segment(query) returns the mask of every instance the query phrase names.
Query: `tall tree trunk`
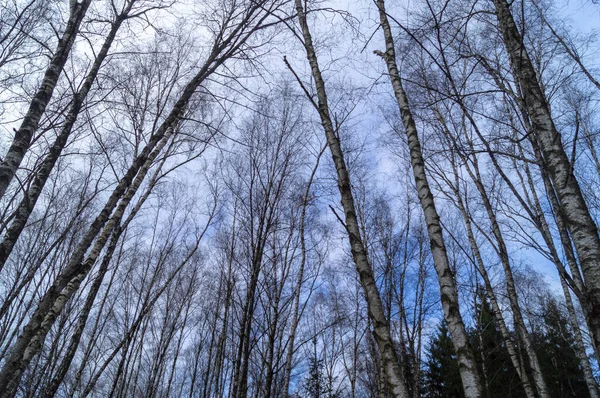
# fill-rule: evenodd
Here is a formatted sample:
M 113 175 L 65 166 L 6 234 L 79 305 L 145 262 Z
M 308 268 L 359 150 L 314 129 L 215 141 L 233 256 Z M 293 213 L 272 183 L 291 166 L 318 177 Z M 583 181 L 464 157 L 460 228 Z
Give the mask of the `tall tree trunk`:
M 529 334 L 526 328 L 518 299 L 518 296 L 513 276 L 507 247 L 494 210 L 482 181 L 480 174 L 476 155 L 472 156 L 473 170 L 466 163 L 466 169 L 473 180 L 480 194 L 481 199 L 491 224 L 493 234 L 497 244 L 497 251 L 503 267 L 508 295 L 509 300 L 513 316 L 513 321 L 519 337 L 523 343 L 524 348 L 532 370 L 535 385 L 541 398 L 548 398 L 549 394 L 534 347 Z M 474 153 L 474 148 L 472 143 L 469 139 L 469 146 Z
M 236 369 L 232 393 L 232 398 L 246 398 L 248 385 L 248 372 L 251 349 L 251 337 L 255 306 L 255 299 L 262 259 L 262 249 L 259 249 L 261 253 L 259 257 L 255 257 L 252 263 L 251 275 L 245 301 L 244 307 L 242 313 L 242 319 L 240 323 L 240 339 L 236 361 Z
M 83 19 L 92 0 L 84 0 L 80 3 L 76 1 L 70 1 L 70 14 L 66 26 L 41 83 L 29 106 L 28 110 L 18 130 L 15 131 L 15 136 L 6 154 L 0 163 L 0 199 L 3 197 L 31 144 L 32 139 L 38 127 L 40 121 L 52 96 L 59 78 L 62 73 Z
M 40 300 L 37 308 L 24 328 L 18 338 L 0 371 L 0 398 L 13 397 L 22 374 L 35 354 L 39 351 L 48 332 L 67 302 L 76 291 L 92 267 L 111 234 L 113 229 L 120 221 L 131 199 L 136 192 L 153 162 L 172 135 L 173 128 L 169 128 L 162 140 L 146 158 L 135 179 L 123 197 L 113 215 L 107 223 L 84 262 L 83 258 L 88 248 L 85 239 L 78 247 L 67 265 L 49 289 Z
M 101 286 L 109 265 L 122 233 L 140 210 L 146 200 L 150 195 L 154 187 L 160 178 L 163 167 L 168 157 L 164 157 L 155 171 L 150 182 L 142 195 L 122 225 L 117 225 L 112 232 L 111 239 L 97 274 L 93 282 L 82 310 L 78 318 L 75 330 L 72 335 L 70 341 L 57 372 L 51 382 L 46 388 L 45 397 L 50 398 L 55 395 L 69 368 L 76 352 L 91 310 Z
M 367 302 L 369 317 L 373 327 L 372 332 L 380 354 L 385 377 L 390 388 L 391 395 L 395 397 L 408 398 L 408 390 L 406 386 L 403 373 L 390 331 L 389 321 L 385 316 L 385 312 L 368 257 L 367 250 L 363 243 L 356 212 L 349 174 L 345 162 L 339 138 L 330 115 L 325 85 L 322 77 L 303 5 L 302 0 L 295 0 L 296 10 L 304 41 L 304 45 L 317 93 L 317 108 L 336 170 L 338 186 L 340 192 L 345 221 L 345 225 L 353 258 Z
M 572 288 L 580 292 L 577 286 L 581 287 L 580 276 L 576 283 L 572 278 L 567 282 L 567 272 L 560 258 L 544 213 L 536 190 L 533 177 L 530 170 L 529 166 L 526 162 L 523 166 L 529 187 L 532 206 L 537 217 L 532 217 L 544 239 L 558 272 L 570 320 L 573 330 L 575 345 L 574 349 L 582 367 L 586 384 L 591 398 L 599 398 L 598 385 L 594 377 L 589 359 L 586 354 L 585 345 L 569 287 L 569 283 L 573 285 Z M 565 250 L 565 256 L 572 270 L 576 270 L 579 273 L 575 258 L 573 256 L 572 250 Z M 519 154 L 521 158 L 525 157 L 522 145 L 518 143 Z M 571 245 L 570 241 L 566 235 L 566 244 Z M 524 200 L 519 200 L 525 205 Z M 513 161 L 516 167 L 516 159 Z M 507 179 L 503 172 L 503 178 Z M 524 187 L 526 183 L 522 180 Z M 512 190 L 515 188 L 510 185 Z M 542 179 L 548 179 L 543 176 Z
M 119 228 L 114 230 L 113 235 L 110 242 L 105 256 L 90 289 L 80 315 L 78 317 L 76 325 L 63 358 L 54 376 L 45 390 L 43 396 L 46 398 L 51 398 L 55 396 L 69 369 L 76 352 L 86 324 L 97 294 L 100 289 L 103 280 L 119 240 L 122 230 Z
M 459 185 L 458 172 L 454 160 L 452 163 L 455 181 L 452 187 L 456 200 L 456 204 L 463 218 L 468 239 L 474 259 L 475 265 L 479 273 L 483 278 L 486 295 L 489 300 L 511 361 L 521 381 L 527 397 L 530 398 L 536 398 L 536 396 L 524 366 L 520 360 L 518 353 L 518 348 L 514 345 L 499 304 L 490 279 L 484 264 L 483 259 L 474 235 L 471 218 L 459 190 Z
M 428 184 L 420 142 L 415 121 L 411 112 L 406 94 L 403 88 L 396 61 L 395 46 L 383 0 L 377 0 L 380 18 L 380 23 L 383 30 L 386 46 L 385 53 L 377 52 L 386 62 L 388 72 L 407 136 L 413 172 L 420 202 L 425 218 L 432 253 L 440 287 L 442 305 L 445 319 L 452 337 L 457 356 L 462 383 L 467 398 L 483 397 L 483 387 L 469 339 L 460 313 L 458 293 L 455 279 L 449 263 L 438 213 L 435 206 L 433 194 Z
M 261 25 L 268 14 L 258 15 L 265 3 L 261 2 L 249 6 L 238 24 L 230 28 L 226 37 L 221 36 L 214 43 L 204 64 L 185 86 L 181 94 L 162 123 L 152 134 L 143 150 L 134 160 L 111 194 L 102 210 L 94 220 L 81 240 L 69 260 L 68 264 L 40 300 L 37 308 L 20 334 L 0 372 L 0 398 L 13 396 L 22 374 L 33 357 L 40 349 L 46 335 L 67 301 L 79 287 L 106 243 L 117 220 L 120 220 L 127 205 L 139 187 L 153 162 L 174 133 L 181 118 L 185 112 L 189 102 L 199 86 L 222 64 L 237 53 L 251 34 Z M 85 255 L 92 245 L 95 239 L 96 243 L 85 260 Z
M 217 351 L 215 357 L 215 368 L 213 377 L 214 381 L 214 394 L 217 395 L 221 394 L 220 388 L 221 388 L 222 373 L 226 354 L 226 348 L 227 332 L 229 324 L 229 314 L 232 303 L 233 290 L 235 284 L 233 276 L 233 267 L 235 252 L 236 224 L 237 206 L 237 199 L 234 205 L 234 211 L 231 238 L 231 243 L 229 247 L 228 266 L 227 275 L 225 279 L 226 290 L 225 297 L 225 305 L 222 325 L 217 344 Z
M 304 273 L 307 256 L 305 229 L 306 221 L 306 211 L 309 204 L 310 191 L 320 162 L 321 157 L 327 147 L 325 145 L 318 155 L 313 169 L 307 183 L 302 202 L 299 231 L 301 250 L 301 257 L 296 284 L 293 295 L 292 321 L 290 327 L 289 338 L 286 356 L 284 372 L 283 389 L 283 394 L 284 398 L 288 398 L 290 381 L 293 364 L 294 347 L 296 334 L 300 319 L 300 310 L 299 310 L 301 291 L 304 280 Z
M 583 337 L 579 324 L 570 291 L 564 278 L 561 273 L 559 276 L 565 298 L 567 309 L 573 330 L 575 345 L 573 348 L 580 362 L 583 372 L 585 381 L 591 398 L 599 398 L 600 396 L 598 390 L 598 384 L 595 379 L 592 368 L 586 353 Z
M 543 161 L 543 167 L 547 170 L 558 199 L 559 208 L 574 244 L 581 266 L 587 288 L 586 297 L 588 303 L 582 305 L 587 313 L 588 322 L 596 349 L 600 344 L 600 240 L 597 227 L 591 215 L 562 143 L 561 136 L 556 127 L 551 116 L 550 108 L 526 49 L 521 35 L 516 25 L 507 0 L 494 0 L 497 19 L 515 76 L 521 89 L 526 110 L 533 126 L 533 140 L 539 148 Z
M 92 66 L 81 87 L 74 96 L 65 121 L 54 143 L 51 147 L 48 154 L 44 159 L 31 185 L 24 195 L 16 211 L 13 219 L 0 244 L 0 270 L 1 270 L 12 251 L 31 214 L 52 171 L 63 150 L 66 145 L 85 100 L 94 82 L 120 27 L 126 19 L 131 8 L 136 0 L 129 0 L 121 14 L 117 16 Z

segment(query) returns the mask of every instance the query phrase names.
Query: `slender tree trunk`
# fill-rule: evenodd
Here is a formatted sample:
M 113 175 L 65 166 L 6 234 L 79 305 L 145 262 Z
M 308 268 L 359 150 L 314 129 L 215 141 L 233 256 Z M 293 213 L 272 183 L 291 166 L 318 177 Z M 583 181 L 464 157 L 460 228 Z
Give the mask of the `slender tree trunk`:
M 279 321 L 279 301 L 276 297 L 276 302 L 273 309 L 274 313 L 273 318 L 270 322 L 268 337 L 268 345 L 266 359 L 263 364 L 267 367 L 266 371 L 264 387 L 262 389 L 264 393 L 264 397 L 270 398 L 272 394 L 275 373 L 276 371 L 273 363 L 276 349 L 275 346 L 277 338 L 277 328 Z M 256 390 L 258 395 L 261 389 L 257 388 Z M 277 295 L 280 294 L 276 292 Z
M 541 398 L 548 398 L 549 394 L 534 347 L 529 334 L 526 328 L 518 299 L 518 295 L 512 272 L 508 250 L 494 210 L 482 181 L 476 156 L 475 154 L 471 160 L 473 165 L 473 169 L 466 163 L 466 169 L 479 191 L 482 202 L 488 216 L 497 245 L 497 250 L 503 267 L 506 283 L 507 292 L 513 315 L 513 321 L 519 337 L 522 341 L 532 370 L 535 385 Z M 472 152 L 474 152 L 473 142 L 468 138 L 468 144 Z
M 533 128 L 533 139 L 539 148 L 543 161 L 543 167 L 547 170 L 558 199 L 559 208 L 574 244 L 581 266 L 587 289 L 588 308 L 586 308 L 590 330 L 596 347 L 600 346 L 600 240 L 597 227 L 591 215 L 562 144 L 561 136 L 556 127 L 551 116 L 550 108 L 526 49 L 510 10 L 507 0 L 494 0 L 498 22 L 515 76 L 522 91 L 525 106 Z
M 18 130 L 15 131 L 15 136 L 7 152 L 0 163 L 0 199 L 3 197 L 31 144 L 32 139 L 38 127 L 40 121 L 52 96 L 59 78 L 62 73 L 83 19 L 92 0 L 85 0 L 81 2 L 71 1 L 69 19 L 41 83 L 29 106 L 28 110 Z
M 585 347 L 581 331 L 567 280 L 568 275 L 561 261 L 543 210 L 541 206 L 532 175 L 528 164 L 524 164 L 524 169 L 531 194 L 530 194 L 532 206 L 538 217 L 533 217 L 535 223 L 543 237 L 550 252 L 552 259 L 556 266 L 565 298 L 566 304 L 574 334 L 575 342 L 574 350 L 580 361 L 589 393 L 591 398 L 599 398 L 598 385 L 593 375 L 591 365 L 585 351 Z M 565 251 L 567 262 L 572 262 L 569 268 L 579 271 L 572 251 Z M 582 283 L 579 278 L 575 283 L 572 278 L 569 282 L 575 285 L 573 288 L 580 291 L 577 284 L 580 288 Z M 518 144 L 519 156 L 524 157 L 524 152 L 520 143 Z M 570 246 L 570 242 L 566 235 L 568 245 Z M 524 200 L 520 201 L 525 205 Z M 522 185 L 525 186 L 524 180 Z
M 290 381 L 293 364 L 293 356 L 295 349 L 294 345 L 297 329 L 300 319 L 299 305 L 302 287 L 304 280 L 304 273 L 307 255 L 305 229 L 306 221 L 306 212 L 309 202 L 310 191 L 320 162 L 320 159 L 326 148 L 326 145 L 318 155 L 313 169 L 306 186 L 303 199 L 300 217 L 300 225 L 299 230 L 301 250 L 301 259 L 294 293 L 291 325 L 285 364 L 283 386 L 283 392 L 284 398 L 288 398 Z
M 575 342 L 574 350 L 581 364 L 586 384 L 591 398 L 597 398 L 600 396 L 598 390 L 598 385 L 594 377 L 592 369 L 588 358 L 586 352 L 582 334 L 577 317 L 570 291 L 566 282 L 562 275 L 559 275 L 562 287 L 571 324 L 573 331 Z
M 85 100 L 94 82 L 120 27 L 125 20 L 135 0 L 130 0 L 121 14 L 117 16 L 93 64 L 80 89 L 74 96 L 65 121 L 57 137 L 48 154 L 44 159 L 30 187 L 25 193 L 16 211 L 13 219 L 0 244 L 0 270 L 1 270 L 12 251 L 32 212 L 53 169 L 63 150 L 66 145 Z M 1 184 L 0 186 L 0 197 L 1 195 Z
M 217 330 L 219 318 L 219 311 L 216 311 L 213 317 L 211 328 L 213 332 L 210 337 L 210 341 L 207 356 L 208 354 L 208 360 L 205 367 L 206 367 L 203 378 L 203 387 L 200 397 L 208 397 L 211 395 L 212 383 L 214 376 L 214 370 L 212 369 L 213 359 L 214 358 L 213 351 L 218 343 L 218 339 Z M 216 310 L 221 308 L 221 294 L 223 287 L 228 282 L 226 282 L 222 272 L 219 279 L 218 296 L 215 305 Z M 226 295 L 225 299 L 227 299 Z
M 80 394 L 80 398 L 85 398 L 91 393 L 101 376 L 108 366 L 121 350 L 124 347 L 126 347 L 124 354 L 127 357 L 128 346 L 134 341 L 136 334 L 144 321 L 147 321 L 147 316 L 153 308 L 156 302 L 170 285 L 177 274 L 192 258 L 199 247 L 200 241 L 206 232 L 211 222 L 215 210 L 213 207 L 213 213 L 209 218 L 207 225 L 196 240 L 195 245 L 172 273 L 157 290 L 153 296 L 149 290 L 144 299 L 143 304 L 139 313 L 121 340 L 107 357 L 96 373 L 92 377 Z M 120 366 L 119 370 L 115 376 L 115 380 L 121 377 L 123 371 Z M 150 289 L 155 284 L 157 275 L 155 275 L 151 284 Z
M 108 321 L 103 317 L 103 311 L 116 276 L 116 268 L 112 273 L 106 287 L 104 295 L 100 303 L 94 323 L 91 330 L 87 345 L 79 362 L 80 362 L 78 369 L 73 378 L 68 393 L 64 396 L 71 398 L 73 397 L 76 391 L 79 391 L 79 386 L 81 382 L 91 354 L 95 346 L 96 341 L 101 334 Z M 123 246 L 119 249 L 123 251 Z
M 592 328 L 594 324 L 593 315 L 589 298 L 588 289 L 582 278 L 575 254 L 572 246 L 571 237 L 567 229 L 563 215 L 560 209 L 559 200 L 553 187 L 549 177 L 545 169 L 541 167 L 541 174 L 546 190 L 547 197 L 554 211 L 556 225 L 558 230 L 566 260 L 571 272 L 572 280 L 582 308 L 589 329 L 592 336 L 592 345 L 595 351 L 596 358 L 600 358 L 600 347 L 596 343 Z M 541 155 L 538 148 L 534 145 L 534 151 L 538 160 L 541 161 Z
M 224 366 L 224 362 L 226 354 L 225 350 L 226 346 L 227 332 L 229 324 L 229 314 L 232 303 L 232 298 L 234 286 L 234 281 L 232 275 L 235 252 L 236 225 L 237 205 L 237 200 L 234 206 L 234 210 L 233 223 L 231 237 L 231 242 L 229 250 L 227 277 L 225 282 L 226 286 L 225 305 L 222 325 L 217 344 L 217 351 L 215 356 L 214 387 L 215 396 L 221 394 L 220 390 L 222 377 L 222 373 Z
M 164 396 L 169 397 L 175 395 L 170 393 L 172 388 L 175 375 L 177 362 L 181 354 L 181 351 L 184 340 L 186 328 L 191 307 L 191 299 L 193 292 L 194 285 L 191 282 L 187 290 L 187 294 L 191 298 L 187 300 L 187 303 L 184 303 L 185 307 L 184 315 L 182 324 L 183 326 L 179 328 L 179 334 L 176 345 L 174 355 L 172 361 L 168 379 L 166 391 Z M 181 397 L 183 395 L 181 393 L 177 396 Z M 178 325 L 174 324 L 174 329 Z
M 582 61 L 580 56 L 577 54 L 576 50 L 571 47 L 559 33 L 555 30 L 550 22 L 546 17 L 542 8 L 538 3 L 537 5 L 537 0 L 533 0 L 532 2 L 535 7 L 538 11 L 540 17 L 544 24 L 548 27 L 550 31 L 557 41 L 565 51 L 568 56 L 576 63 L 584 74 L 588 79 L 596 88 L 600 90 L 600 83 L 590 72 L 585 66 Z
M 236 360 L 236 369 L 233 388 L 233 398 L 246 398 L 248 385 L 248 370 L 251 351 L 251 337 L 255 306 L 255 299 L 261 267 L 263 251 L 263 242 L 259 242 L 252 261 L 251 273 L 240 325 L 240 340 L 238 348 L 238 356 Z
M 481 363 L 482 371 L 482 375 L 485 385 L 485 391 L 488 393 L 486 394 L 489 398 L 489 382 L 490 378 L 488 375 L 488 370 L 486 364 L 486 354 L 483 349 L 484 345 L 482 333 L 483 327 L 481 323 L 481 312 L 477 319 L 477 324 L 475 332 L 476 333 L 479 344 L 482 349 L 479 353 Z M 476 308 L 477 303 L 476 303 L 479 292 L 479 286 L 476 286 L 476 290 L 474 296 L 474 308 Z
M 509 356 L 517 374 L 521 381 L 527 397 L 530 398 L 536 398 L 536 396 L 524 367 L 520 360 L 517 347 L 515 347 L 511 339 L 509 330 L 507 326 L 490 279 L 486 269 L 477 243 L 474 236 L 471 219 L 467 210 L 466 206 L 458 189 L 459 185 L 458 174 L 454 161 L 452 161 L 452 165 L 455 178 L 455 183 L 452 187 L 456 198 L 456 204 L 464 220 L 468 239 L 477 269 L 479 273 L 483 278 L 486 295 L 490 301 L 491 306 L 507 349 Z
M 55 396 L 69 368 L 77 350 L 81 338 L 90 312 L 105 275 L 108 270 L 108 266 L 111 260 L 118 243 L 121 233 L 121 229 L 119 228 L 114 230 L 113 235 L 109 244 L 106 254 L 98 271 L 98 274 L 93 282 L 80 315 L 77 320 L 76 326 L 62 360 L 54 376 L 49 384 L 45 389 L 43 397 L 47 398 L 51 398 Z
M 428 183 L 425 168 L 422 152 L 416 125 L 409 106 L 408 99 L 404 91 L 396 62 L 395 47 L 391 29 L 388 20 L 383 0 L 377 0 L 377 4 L 386 45 L 385 53 L 377 52 L 385 61 L 406 132 L 414 176 L 420 202 L 425 218 L 432 253 L 440 287 L 442 305 L 445 319 L 448 325 L 456 352 L 464 391 L 467 398 L 481 397 L 483 393 L 483 388 L 473 352 L 469 343 L 469 339 L 460 313 L 458 293 L 455 279 L 449 263 L 438 213 L 435 207 L 434 198 Z
M 77 289 L 100 253 L 108 239 L 116 220 L 120 219 L 131 197 L 127 198 L 128 193 L 133 196 L 142 182 L 152 163 L 173 134 L 193 95 L 201 84 L 221 65 L 236 53 L 255 29 L 257 25 L 248 27 L 247 23 L 261 24 L 264 19 L 255 15 L 262 5 L 256 4 L 250 7 L 244 15 L 243 21 L 230 31 L 229 35 L 214 43 L 206 62 L 187 84 L 168 115 L 163 122 L 150 137 L 145 147 L 135 159 L 112 193 L 102 210 L 90 226 L 71 257 L 68 264 L 39 302 L 38 307 L 19 336 L 0 372 L 0 397 L 11 397 L 25 368 L 33 356 L 38 352 L 45 337 L 65 303 Z M 84 262 L 84 256 L 97 236 L 97 241 Z M 115 213 L 111 219 L 111 214 L 116 207 Z M 117 207 L 119 202 L 125 206 Z
M 164 157 L 155 171 L 151 180 L 143 195 L 138 201 L 122 225 L 117 225 L 114 229 L 112 233 L 111 239 L 97 275 L 93 283 L 83 308 L 78 318 L 75 330 L 58 369 L 50 385 L 46 387 L 45 397 L 50 398 L 55 395 L 67 372 L 75 355 L 88 318 L 97 294 L 100 289 L 103 280 L 118 243 L 120 236 L 142 207 L 161 175 L 162 167 L 166 161 L 166 157 Z
M 395 397 L 408 398 L 408 391 L 405 382 L 403 373 L 390 331 L 389 321 L 385 316 L 385 312 L 368 257 L 368 254 L 361 237 L 351 185 L 350 178 L 345 162 L 339 138 L 330 115 L 326 91 L 303 6 L 302 0 L 295 0 L 296 10 L 304 41 L 304 45 L 317 92 L 317 108 L 336 170 L 338 186 L 345 218 L 345 226 L 348 236 L 353 258 L 367 302 L 369 317 L 373 326 L 372 332 L 380 354 L 385 377 L 390 388 L 391 395 Z
M 22 374 L 34 355 L 39 351 L 47 333 L 67 302 L 77 290 L 96 260 L 107 241 L 115 225 L 119 223 L 132 197 L 136 193 L 152 163 L 172 135 L 173 129 L 171 127 L 153 152 L 148 155 L 137 176 L 123 197 L 114 214 L 101 233 L 86 259 L 82 261 L 88 246 L 84 240 L 79 246 L 66 267 L 40 301 L 28 324 L 24 328 L 9 354 L 3 367 L 0 371 L 0 398 L 13 397 Z

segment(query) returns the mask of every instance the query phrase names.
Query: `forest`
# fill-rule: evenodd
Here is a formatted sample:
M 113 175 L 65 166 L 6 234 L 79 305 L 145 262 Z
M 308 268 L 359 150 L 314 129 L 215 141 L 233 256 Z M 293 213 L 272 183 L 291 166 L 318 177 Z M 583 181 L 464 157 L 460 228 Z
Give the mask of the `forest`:
M 600 397 L 600 116 L 600 4 L 589 0 L 0 0 L 0 398 L 26 397 L 197 398 L 533 398 Z

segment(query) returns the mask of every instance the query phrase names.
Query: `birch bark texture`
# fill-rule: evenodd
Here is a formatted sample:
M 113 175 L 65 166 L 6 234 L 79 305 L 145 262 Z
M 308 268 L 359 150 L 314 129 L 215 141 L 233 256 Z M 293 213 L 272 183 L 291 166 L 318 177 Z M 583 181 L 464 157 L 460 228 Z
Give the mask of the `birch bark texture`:
M 394 343 L 391 336 L 389 321 L 386 317 L 385 312 L 368 257 L 367 251 L 362 239 L 354 201 L 349 173 L 347 169 L 340 141 L 330 114 L 326 90 L 306 17 L 306 13 L 301 0 L 295 0 L 297 16 L 301 28 L 304 46 L 314 82 L 317 95 L 317 108 L 336 170 L 338 183 L 344 215 L 345 226 L 349 241 L 352 255 L 364 292 L 367 303 L 369 318 L 372 323 L 372 332 L 381 357 L 381 363 L 390 392 L 392 397 L 408 398 L 409 394 Z
M 119 181 L 102 209 L 91 224 L 71 255 L 66 266 L 39 300 L 37 307 L 12 347 L 0 371 L 0 398 L 13 397 L 23 374 L 31 361 L 40 350 L 48 333 L 67 303 L 87 276 L 107 242 L 114 228 L 117 227 L 131 200 L 138 190 L 157 157 L 175 134 L 193 96 L 200 85 L 219 67 L 227 60 L 236 55 L 252 34 L 262 27 L 269 13 L 265 10 L 278 4 L 263 1 L 249 6 L 243 10 L 238 21 L 229 21 L 233 26 L 222 27 L 229 34 L 218 36 L 213 43 L 206 61 L 184 88 L 179 97 L 164 120 L 150 136 L 144 148 L 132 161 L 127 171 Z
M 121 13 L 115 17 L 108 34 L 94 62 L 81 87 L 74 96 L 64 123 L 54 143 L 50 149 L 48 155 L 44 158 L 31 186 L 26 191 L 16 211 L 15 216 L 0 243 L 0 272 L 4 266 L 28 221 L 31 214 L 54 167 L 67 143 L 89 92 L 105 60 L 123 22 L 127 19 L 133 5 L 138 0 L 130 0 L 126 4 Z
M 407 95 L 403 88 L 396 61 L 394 40 L 383 0 L 376 0 L 386 47 L 385 53 L 377 51 L 376 54 L 384 59 L 407 136 L 412 168 L 420 203 L 423 210 L 436 271 L 440 288 L 441 300 L 445 319 L 451 334 L 457 357 L 464 391 L 467 398 L 483 397 L 483 388 L 473 351 L 470 345 L 468 335 L 460 312 L 458 292 L 454 275 L 450 267 L 439 217 L 435 205 L 433 194 L 429 186 L 426 174 L 424 161 L 416 124 L 409 106 Z
M 64 31 L 57 45 L 56 49 L 39 87 L 31 102 L 19 129 L 15 131 L 15 136 L 6 154 L 0 162 L 0 200 L 4 195 L 6 191 L 23 160 L 48 104 L 51 100 L 59 78 L 62 73 L 72 48 L 80 27 L 92 0 L 85 0 L 80 3 L 76 2 L 71 2 L 70 14 Z
M 494 0 L 495 10 L 498 23 L 516 80 L 521 90 L 527 114 L 532 124 L 534 145 L 539 147 L 544 167 L 547 171 L 558 199 L 560 212 L 569 231 L 579 259 L 586 286 L 586 303 L 581 302 L 587 315 L 590 329 L 596 348 L 600 345 L 600 240 L 597 227 L 591 215 L 578 182 L 573 172 L 572 166 L 562 144 L 561 135 L 557 129 L 552 117 L 549 103 L 546 98 L 533 65 L 523 42 L 523 38 L 517 27 L 507 0 Z

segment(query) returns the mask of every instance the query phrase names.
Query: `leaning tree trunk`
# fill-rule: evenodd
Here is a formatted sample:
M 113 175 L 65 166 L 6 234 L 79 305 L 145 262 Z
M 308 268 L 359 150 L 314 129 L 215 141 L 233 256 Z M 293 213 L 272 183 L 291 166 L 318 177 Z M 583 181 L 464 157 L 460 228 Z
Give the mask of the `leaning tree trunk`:
M 567 280 L 568 276 L 560 258 L 538 196 L 535 186 L 533 177 L 530 170 L 529 166 L 526 162 L 523 167 L 527 180 L 527 184 L 531 192 L 531 200 L 534 211 L 538 215 L 536 225 L 542 235 L 557 269 L 561 283 L 570 320 L 573 331 L 575 342 L 574 350 L 580 361 L 589 393 L 591 398 L 600 398 L 598 388 L 598 384 L 595 380 L 590 362 L 587 356 L 583 337 L 569 287 L 569 284 L 576 285 L 573 279 Z M 571 269 L 578 270 L 576 261 L 571 250 L 566 250 L 565 255 Z M 519 155 L 524 159 L 524 152 L 520 143 L 518 143 Z M 567 236 L 567 243 L 570 247 L 570 242 Z M 571 288 L 578 289 L 575 285 Z M 516 166 L 516 160 L 513 161 Z M 580 281 L 576 283 L 583 284 Z
M 302 33 L 307 57 L 309 63 L 317 94 L 317 108 L 336 170 L 338 186 L 340 192 L 345 221 L 345 225 L 353 258 L 365 296 L 367 303 L 369 317 L 373 327 L 372 332 L 380 353 L 383 369 L 392 396 L 405 398 L 409 397 L 403 373 L 390 331 L 390 327 L 375 280 L 366 248 L 363 243 L 356 212 L 349 174 L 345 162 L 339 138 L 330 115 L 325 85 L 321 73 L 305 13 L 302 0 L 295 0 L 296 10 Z
M 385 61 L 407 136 L 413 172 L 420 202 L 424 213 L 432 253 L 440 287 L 442 305 L 445 319 L 448 325 L 456 352 L 464 391 L 467 398 L 481 397 L 484 393 L 476 362 L 460 312 L 457 286 L 449 263 L 438 213 L 435 207 L 434 198 L 428 183 L 417 128 L 408 103 L 408 99 L 402 85 L 396 62 L 395 47 L 383 0 L 377 0 L 377 4 L 386 45 L 385 53 L 377 52 Z
M 105 40 L 90 70 L 78 92 L 74 95 L 64 123 L 54 143 L 50 148 L 49 152 L 44 159 L 31 185 L 24 194 L 22 199 L 16 210 L 15 215 L 0 244 L 0 270 L 1 270 L 12 251 L 30 216 L 55 165 L 66 145 L 85 100 L 113 43 L 117 33 L 123 23 L 127 18 L 132 6 L 136 0 L 130 0 L 121 14 L 117 15 Z
M 570 291 L 564 277 L 560 273 L 559 277 L 565 298 L 567 309 L 573 330 L 575 344 L 573 348 L 580 362 L 583 372 L 585 381 L 591 398 L 599 398 L 598 385 L 597 381 L 595 379 L 591 365 L 587 356 L 581 330 Z
M 72 1 L 69 18 L 50 63 L 47 68 L 41 83 L 30 104 L 27 112 L 18 130 L 15 131 L 15 135 L 10 147 L 0 163 L 0 199 L 3 197 L 31 144 L 32 139 L 49 102 L 68 58 L 82 21 L 92 0 L 83 0 L 82 2 Z
M 59 365 L 52 379 L 44 390 L 43 396 L 46 398 L 51 398 L 55 396 L 69 369 L 78 347 L 85 328 L 86 323 L 96 298 L 97 294 L 101 288 L 104 277 L 107 273 L 109 264 L 116 249 L 122 229 L 117 227 L 113 232 L 106 254 L 99 268 L 98 273 L 93 282 L 83 307 L 77 319 L 76 325 L 65 351 L 64 356 Z
M 79 346 L 80 341 L 90 313 L 105 276 L 122 233 L 126 230 L 129 224 L 141 209 L 143 205 L 150 195 L 153 189 L 160 178 L 163 166 L 167 159 L 166 155 L 161 161 L 154 173 L 150 182 L 146 188 L 143 194 L 129 214 L 127 218 L 122 224 L 118 223 L 113 230 L 110 242 L 96 276 L 93 282 L 81 312 L 78 317 L 75 329 L 71 337 L 61 362 L 52 380 L 46 388 L 44 394 L 45 398 L 50 398 L 54 396 L 58 390 L 68 371 Z
M 84 235 L 71 256 L 66 266 L 40 300 L 37 308 L 13 345 L 0 372 L 0 397 L 12 397 L 23 373 L 33 357 L 40 351 L 44 339 L 68 300 L 77 290 L 106 243 L 116 221 L 120 219 L 131 197 L 127 198 L 129 194 L 133 195 L 145 177 L 154 160 L 174 133 L 181 118 L 184 114 L 192 97 L 200 85 L 219 67 L 228 59 L 236 55 L 249 37 L 261 26 L 268 14 L 258 15 L 264 7 L 264 1 L 250 5 L 238 24 L 228 31 L 228 36 L 219 35 L 219 40 L 214 42 L 205 63 L 186 85 L 168 115 L 161 124 L 152 134 L 143 150 L 133 161 L 125 175 L 121 178 L 102 209 Z M 91 247 L 88 257 L 84 259 L 86 254 Z M 125 206 L 118 206 L 119 202 Z
M 587 288 L 587 305 L 583 305 L 595 346 L 600 346 L 600 240 L 597 227 L 591 215 L 562 143 L 561 136 L 556 127 L 551 116 L 550 108 L 526 49 L 523 43 L 523 39 L 516 25 L 507 0 L 494 0 L 497 19 L 516 79 L 521 89 L 526 110 L 532 124 L 534 145 L 539 147 L 543 161 L 543 166 L 547 171 L 559 201 L 559 210 L 571 235 L 581 266 Z
M 533 375 L 534 382 L 540 398 L 547 398 L 550 396 L 542 373 L 540 364 L 528 331 L 526 327 L 518 299 L 518 295 L 512 272 L 508 250 L 494 210 L 491 203 L 482 181 L 476 157 L 474 155 L 472 160 L 474 171 L 466 163 L 466 168 L 470 176 L 474 182 L 480 194 L 481 199 L 491 224 L 493 234 L 496 240 L 498 253 L 504 272 L 509 301 L 513 315 L 513 321 L 519 337 L 523 344 Z M 474 148 L 472 143 L 469 139 L 470 150 L 474 152 Z
M 487 271 L 473 231 L 472 221 L 468 211 L 467 206 L 463 201 L 459 188 L 458 171 L 454 160 L 451 160 L 455 181 L 451 187 L 456 198 L 456 204 L 463 218 L 468 239 L 474 259 L 475 265 L 479 273 L 483 278 L 486 295 L 490 301 L 491 306 L 502 336 L 505 343 L 508 354 L 516 372 L 523 385 L 527 397 L 532 398 L 536 397 L 527 373 L 518 355 L 518 349 L 514 344 L 511 338 L 509 330 L 507 326 Z
M 170 127 L 164 137 L 147 157 L 139 170 L 138 174 L 126 191 L 114 213 L 103 229 L 87 257 L 83 259 L 89 245 L 85 245 L 85 239 L 78 247 L 65 268 L 40 300 L 37 308 L 17 339 L 0 372 L 0 397 L 4 398 L 13 397 L 22 375 L 32 359 L 39 351 L 46 336 L 67 302 L 78 289 L 80 285 L 89 272 L 109 238 L 114 228 L 120 221 L 129 203 L 140 186 L 153 162 L 173 133 L 173 127 Z M 110 199 L 105 208 L 101 214 L 110 206 Z

